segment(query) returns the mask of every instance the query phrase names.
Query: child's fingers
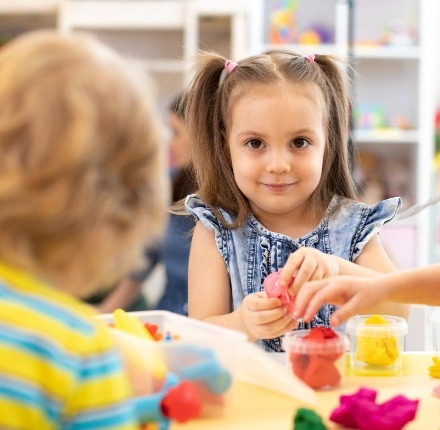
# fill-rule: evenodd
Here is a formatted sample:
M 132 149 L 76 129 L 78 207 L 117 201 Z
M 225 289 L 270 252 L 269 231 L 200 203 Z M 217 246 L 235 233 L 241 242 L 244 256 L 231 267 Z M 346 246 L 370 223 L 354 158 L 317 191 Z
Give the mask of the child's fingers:
M 255 312 L 261 311 L 279 308 L 282 307 L 282 302 L 280 298 L 276 297 L 269 298 L 266 292 L 257 292 L 259 293 L 252 294 L 245 297 L 244 302 L 247 308 L 251 311 L 257 311 Z
M 359 308 L 356 304 L 354 298 L 345 304 L 338 308 L 331 317 L 330 322 L 332 326 L 337 326 L 347 320 L 351 317 L 357 314 Z
M 320 281 L 314 281 L 306 284 L 302 287 L 295 300 L 295 316 L 299 318 L 303 318 L 306 322 L 311 321 L 316 313 L 321 307 L 323 305 L 328 302 L 328 292 L 325 288 L 328 282 L 325 279 Z
M 286 308 L 282 305 L 276 308 L 258 311 L 254 311 L 251 317 L 254 324 L 259 325 L 263 325 L 271 323 L 280 319 L 286 316 Z
M 313 281 L 305 283 L 299 291 L 295 298 L 295 316 L 299 318 L 303 318 L 306 310 L 309 305 L 312 298 L 326 285 L 328 281 L 322 280 L 320 281 Z
M 319 266 L 317 260 L 305 260 L 295 277 L 293 284 L 289 290 L 291 295 L 296 296 L 300 290 L 303 285 L 308 281 L 316 280 L 320 280 L 325 276 L 322 270 Z
M 270 339 L 278 337 L 295 328 L 298 324 L 297 320 L 294 320 L 291 314 L 286 313 L 284 308 L 284 314 L 278 314 L 273 311 L 264 311 L 254 315 L 251 318 L 250 329 L 254 337 L 260 339 Z
M 335 311 L 332 317 L 331 322 L 332 325 L 338 325 L 363 309 L 362 296 L 353 291 L 349 290 L 344 284 L 338 283 L 334 280 L 323 281 L 316 286 L 317 289 L 321 287 L 309 300 L 305 305 L 304 318 L 305 321 L 311 321 L 316 313 L 324 304 L 328 303 L 341 306 Z
M 269 325 L 263 327 L 263 331 L 260 339 L 271 339 L 276 338 L 283 335 L 289 331 L 295 329 L 298 325 L 298 320 L 292 318 L 292 314 L 287 314 L 283 316 L 283 317 Z
M 279 332 L 274 334 L 274 338 L 281 336 L 290 331 L 298 327 L 298 321 L 297 319 L 293 319 L 291 314 L 289 314 L 285 320 L 285 325 L 283 326 Z
M 304 255 L 297 251 L 290 255 L 286 263 L 282 269 L 280 275 L 278 282 L 281 287 L 285 288 L 289 287 L 292 282 L 292 278 L 297 276 L 297 272 L 303 263 L 304 259 Z

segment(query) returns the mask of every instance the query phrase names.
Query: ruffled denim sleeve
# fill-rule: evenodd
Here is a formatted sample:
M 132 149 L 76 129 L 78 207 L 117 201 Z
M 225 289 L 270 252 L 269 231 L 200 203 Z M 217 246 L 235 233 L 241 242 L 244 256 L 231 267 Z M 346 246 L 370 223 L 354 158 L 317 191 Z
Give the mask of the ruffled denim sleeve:
M 201 221 L 204 226 L 215 233 L 215 240 L 218 248 L 221 254 L 226 261 L 228 253 L 227 246 L 227 237 L 229 232 L 220 222 L 214 214 L 211 208 L 204 202 L 194 194 L 187 196 L 185 200 L 185 208 L 194 218 L 196 222 Z M 227 221 L 229 221 L 229 217 L 222 210 L 222 213 Z
M 360 255 L 364 247 L 373 236 L 379 233 L 384 224 L 392 220 L 401 206 L 402 202 L 400 197 L 394 197 L 381 201 L 374 205 L 366 207 L 362 217 L 362 221 L 359 226 L 356 239 L 354 243 L 353 256 L 353 261 Z

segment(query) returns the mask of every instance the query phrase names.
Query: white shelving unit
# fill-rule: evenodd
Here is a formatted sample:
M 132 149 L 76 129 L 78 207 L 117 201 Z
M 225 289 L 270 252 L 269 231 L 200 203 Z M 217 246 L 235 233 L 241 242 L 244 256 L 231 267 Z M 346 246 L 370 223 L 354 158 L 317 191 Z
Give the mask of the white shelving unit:
M 250 8 L 247 0 L 238 1 L 226 0 L 219 2 L 211 0 L 61 0 L 58 27 L 61 31 L 84 31 L 91 32 L 148 72 L 155 84 L 161 111 L 165 114 L 170 101 L 189 79 L 191 68 L 199 48 L 213 49 L 227 56 L 244 56 L 247 49 L 247 22 Z
M 16 14 L 25 15 L 34 14 L 55 13 L 58 7 L 59 1 L 60 0 L 0 0 L 0 12 L 2 15 L 7 14 Z
M 435 102 L 432 89 L 434 81 L 433 70 L 433 55 L 435 0 L 394 0 L 383 3 L 379 0 L 355 0 L 354 5 L 354 56 L 358 73 L 357 83 L 357 102 L 366 106 L 374 103 L 382 109 L 386 126 L 383 130 L 357 129 L 355 135 L 356 141 L 360 149 L 377 155 L 383 162 L 382 168 L 387 169 L 384 173 L 390 182 L 394 176 L 395 188 L 387 193 L 403 196 L 405 206 L 426 201 L 432 193 L 432 173 L 431 168 L 434 150 L 433 133 L 433 123 Z M 393 222 L 386 226 L 385 233 L 390 237 L 385 243 L 396 257 L 397 263 L 403 268 L 428 264 L 432 260 L 430 214 L 427 210 L 411 218 Z M 388 44 L 373 44 L 388 32 Z M 408 129 L 398 127 L 399 117 L 408 123 Z M 399 183 L 398 176 L 406 176 L 407 180 Z M 377 10 L 381 11 L 379 20 Z
M 159 104 L 164 117 L 171 98 L 181 89 L 185 69 L 184 56 L 185 1 L 167 0 L 154 0 L 150 1 L 132 0 L 121 1 L 109 0 L 86 1 L 74 0 L 61 0 L 58 29 L 63 32 L 71 31 L 92 33 L 105 43 L 111 46 L 147 73 L 151 77 Z
M 382 181 L 382 195 L 371 203 L 380 199 L 402 194 L 405 207 L 427 200 L 432 192 L 432 173 L 430 168 L 433 157 L 434 78 L 433 49 L 436 9 L 436 0 L 357 0 L 298 0 L 295 10 L 290 11 L 291 16 L 280 14 L 280 7 L 287 4 L 276 0 L 259 0 L 255 6 L 251 39 L 251 52 L 255 53 L 279 46 L 301 53 L 334 54 L 345 57 L 351 56 L 350 60 L 354 68 L 355 107 L 354 139 L 357 150 L 362 154 L 378 161 L 372 167 L 374 175 Z M 383 240 L 399 267 L 404 268 L 428 264 L 432 259 L 431 241 L 432 233 L 429 210 L 406 220 L 390 222 L 384 230 Z M 287 33 L 282 24 L 290 19 L 295 30 Z M 317 44 L 309 44 L 316 35 L 322 38 Z M 380 128 L 372 125 L 380 119 L 383 124 Z M 400 176 L 405 176 L 405 183 Z M 284 38 L 280 44 L 279 37 Z M 352 44 L 349 39 L 352 34 Z
M 59 0 L 0 0 L 0 38 L 10 38 L 15 36 L 23 31 L 35 29 L 55 28 L 59 9 Z
M 170 102 L 190 77 L 190 70 L 199 49 L 212 49 L 230 58 L 240 58 L 248 54 L 248 25 L 252 7 L 252 0 L 155 0 L 0 0 L 0 37 L 10 38 L 22 32 L 38 28 L 56 28 L 62 32 L 79 31 L 92 33 L 101 40 L 114 48 L 140 68 L 144 69 L 152 79 L 160 109 L 165 116 Z

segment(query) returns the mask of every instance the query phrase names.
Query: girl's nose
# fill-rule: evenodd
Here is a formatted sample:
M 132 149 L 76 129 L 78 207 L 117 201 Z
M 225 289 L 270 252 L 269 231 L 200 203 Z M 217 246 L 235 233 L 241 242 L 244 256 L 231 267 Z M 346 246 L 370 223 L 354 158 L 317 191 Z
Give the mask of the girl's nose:
M 270 153 L 267 165 L 266 164 L 266 169 L 268 172 L 278 174 L 287 173 L 291 170 L 290 159 L 290 155 L 284 151 L 279 150 L 275 150 Z

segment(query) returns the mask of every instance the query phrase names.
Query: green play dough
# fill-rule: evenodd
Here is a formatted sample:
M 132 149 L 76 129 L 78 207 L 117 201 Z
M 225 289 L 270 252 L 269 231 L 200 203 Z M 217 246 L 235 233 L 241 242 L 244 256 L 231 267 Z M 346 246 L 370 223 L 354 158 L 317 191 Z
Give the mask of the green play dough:
M 314 411 L 310 409 L 304 408 L 299 408 L 296 413 L 294 419 L 294 430 L 327 430 L 327 428 L 322 421 L 321 417 Z

